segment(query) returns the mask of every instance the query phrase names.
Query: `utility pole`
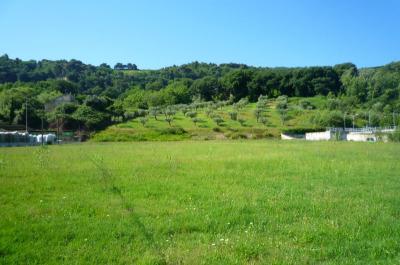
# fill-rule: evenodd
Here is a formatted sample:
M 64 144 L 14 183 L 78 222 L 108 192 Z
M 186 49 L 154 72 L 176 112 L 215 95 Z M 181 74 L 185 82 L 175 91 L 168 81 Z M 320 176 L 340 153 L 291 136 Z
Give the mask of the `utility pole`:
M 368 114 L 368 127 L 371 127 L 371 113 L 370 112 L 372 111 L 369 111 Z
M 59 144 L 59 118 L 57 114 L 57 134 L 56 138 L 57 140 L 57 144 Z
M 28 100 L 26 96 L 25 105 L 25 125 L 26 133 L 28 133 Z
M 44 111 L 41 116 L 41 142 L 42 146 L 44 145 L 44 141 L 43 137 L 44 133 L 44 123 L 43 121 Z

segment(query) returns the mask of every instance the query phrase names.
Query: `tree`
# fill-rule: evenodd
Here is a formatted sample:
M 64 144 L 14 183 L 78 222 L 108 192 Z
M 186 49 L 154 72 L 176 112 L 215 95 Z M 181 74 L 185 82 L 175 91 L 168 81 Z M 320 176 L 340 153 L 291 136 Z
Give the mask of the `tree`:
M 225 121 L 219 116 L 215 116 L 213 119 L 214 122 L 219 126 Z
M 235 70 L 230 72 L 223 77 L 221 81 L 225 92 L 224 98 L 228 98 L 228 97 L 231 93 L 234 97 L 236 101 L 247 96 L 248 96 L 248 86 L 251 80 L 252 76 L 252 71 L 245 69 L 238 69 L 240 70 Z
M 108 116 L 100 112 L 96 111 L 90 107 L 85 105 L 80 105 L 72 115 L 73 118 L 78 121 L 84 124 L 84 126 L 88 128 L 90 130 L 97 128 L 104 127 L 104 125 L 107 125 L 108 121 Z
M 197 125 L 197 123 L 202 121 L 201 120 L 201 119 L 195 117 L 191 119 L 193 120 L 192 121 L 195 125 L 196 127 Z
M 123 70 L 124 69 L 124 65 L 121 63 L 116 63 L 114 67 L 114 70 Z
M 267 118 L 266 117 L 262 117 L 261 116 L 260 121 L 264 126 L 267 126 L 268 122 Z
M 164 121 L 168 122 L 168 123 L 170 127 L 173 120 L 173 117 L 168 117 L 164 119 L 166 120 Z
M 159 114 L 159 109 L 156 107 L 152 107 L 151 109 L 150 107 L 149 114 L 149 115 L 153 116 L 155 120 L 159 120 L 157 119 L 157 115 Z
M 263 112 L 263 110 L 259 108 L 256 108 L 254 111 L 254 116 L 256 117 L 256 121 L 259 122 L 259 118 L 260 118 Z
M 278 110 L 279 116 L 281 120 L 282 125 L 284 125 L 288 118 L 287 111 L 287 109 L 280 109 Z
M 206 76 L 206 77 L 199 79 L 195 80 L 191 86 L 190 89 L 194 95 L 195 94 L 196 94 L 200 96 L 202 100 L 209 101 L 213 99 L 213 97 L 220 98 L 221 98 L 225 95 L 223 95 L 221 89 L 221 85 L 218 80 L 217 78 L 210 76 Z
M 229 112 L 229 115 L 232 120 L 236 121 L 238 116 L 238 113 L 236 111 L 233 111 Z
M 195 118 L 197 116 L 197 112 L 191 111 L 192 112 L 188 112 L 187 111 L 186 116 L 190 118 Z
M 148 121 L 146 117 L 141 117 L 140 116 L 139 121 L 144 127 L 146 125 L 147 121 Z

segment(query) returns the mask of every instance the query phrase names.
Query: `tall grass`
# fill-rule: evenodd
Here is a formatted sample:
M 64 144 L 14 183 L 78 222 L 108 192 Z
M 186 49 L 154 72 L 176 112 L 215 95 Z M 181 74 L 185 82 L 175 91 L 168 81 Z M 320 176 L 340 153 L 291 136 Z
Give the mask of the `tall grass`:
M 398 264 L 400 256 L 400 197 L 399 160 L 400 148 L 399 144 L 334 142 L 226 141 L 190 142 L 174 142 L 111 143 L 55 146 L 50 146 L 44 151 L 38 147 L 0 149 L 0 264 Z M 40 159 L 47 162 L 37 164 Z

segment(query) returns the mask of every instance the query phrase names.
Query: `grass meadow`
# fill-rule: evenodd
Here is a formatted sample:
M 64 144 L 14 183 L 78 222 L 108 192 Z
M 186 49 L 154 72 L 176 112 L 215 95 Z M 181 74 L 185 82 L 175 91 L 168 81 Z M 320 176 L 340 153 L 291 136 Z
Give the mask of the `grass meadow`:
M 292 142 L 256 140 L 252 141 L 227 141 L 140 142 L 128 143 L 95 143 L 42 147 L 0 148 L 0 264 L 400 264 L 400 144 L 336 142 Z

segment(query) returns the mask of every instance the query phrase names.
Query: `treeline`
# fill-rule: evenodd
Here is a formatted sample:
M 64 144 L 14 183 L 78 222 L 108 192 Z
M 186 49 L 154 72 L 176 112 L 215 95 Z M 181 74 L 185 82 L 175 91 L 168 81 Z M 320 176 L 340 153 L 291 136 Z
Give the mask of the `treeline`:
M 400 77 L 400 62 L 392 63 L 382 67 L 359 69 L 350 63 L 321 67 L 286 68 L 260 68 L 239 64 L 209 64 L 196 62 L 180 66 L 174 66 L 156 70 L 137 70 L 137 66 L 131 63 L 127 64 L 118 63 L 113 70 L 107 63 L 96 66 L 85 64 L 77 60 L 58 60 L 24 61 L 3 55 L 0 59 L 0 120 L 8 124 L 24 122 L 24 111 L 27 104 L 29 109 L 30 127 L 38 128 L 45 103 L 63 94 L 72 94 L 76 100 L 58 107 L 50 113 L 46 113 L 46 120 L 50 125 L 53 117 L 62 117 L 69 121 L 71 129 L 79 124 L 89 129 L 98 129 L 110 124 L 114 117 L 121 117 L 127 112 L 154 107 L 205 101 L 221 101 L 228 100 L 236 102 L 243 98 L 255 103 L 260 95 L 265 95 L 271 98 L 282 96 L 311 97 L 317 95 L 333 97 L 345 102 L 351 108 L 373 108 L 388 111 L 399 111 Z

